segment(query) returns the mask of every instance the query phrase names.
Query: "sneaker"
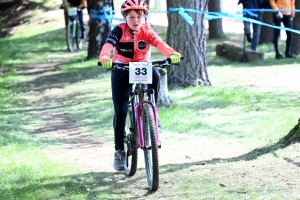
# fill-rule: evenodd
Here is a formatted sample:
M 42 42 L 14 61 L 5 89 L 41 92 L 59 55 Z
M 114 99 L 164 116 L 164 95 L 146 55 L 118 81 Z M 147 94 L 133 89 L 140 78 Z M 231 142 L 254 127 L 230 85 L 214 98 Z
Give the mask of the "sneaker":
M 81 39 L 86 39 L 86 33 L 87 32 L 83 31 L 81 37 Z
M 295 58 L 297 57 L 293 55 L 289 53 L 290 54 L 286 54 L 285 57 L 288 58 Z
M 117 150 L 114 155 L 114 163 L 113 165 L 114 169 L 120 171 L 120 170 L 124 170 L 126 169 L 125 162 L 125 152 L 121 150 Z
M 162 123 L 160 119 L 158 117 L 158 127 L 162 127 Z
M 276 54 L 275 59 L 284 59 L 284 57 L 280 54 Z

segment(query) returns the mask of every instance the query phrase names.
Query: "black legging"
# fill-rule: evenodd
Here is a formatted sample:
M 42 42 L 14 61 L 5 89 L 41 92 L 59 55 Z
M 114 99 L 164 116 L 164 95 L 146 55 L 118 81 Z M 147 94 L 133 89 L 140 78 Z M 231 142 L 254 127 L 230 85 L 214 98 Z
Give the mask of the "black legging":
M 112 96 L 114 108 L 114 117 L 113 122 L 115 142 L 115 150 L 124 150 L 123 144 L 123 140 L 125 135 L 125 127 L 126 119 L 128 108 L 128 103 L 129 97 L 131 90 L 131 84 L 129 84 L 129 72 L 124 70 L 112 70 L 111 80 L 112 90 Z M 153 68 L 153 77 L 152 84 L 149 84 L 148 88 L 153 88 L 155 91 L 155 101 L 157 101 L 158 93 L 159 81 L 160 75 L 157 69 L 158 68 Z
M 292 22 L 291 15 L 283 15 L 283 17 L 282 19 L 278 19 L 274 13 L 273 15 L 274 25 L 280 27 L 282 22 L 285 28 L 291 28 L 293 27 Z M 274 34 L 273 41 L 276 54 L 277 55 L 279 55 L 280 54 L 278 46 L 278 42 L 281 30 L 276 28 L 275 30 L 274 28 Z M 287 36 L 286 43 L 286 48 L 285 55 L 290 54 L 290 52 L 292 41 L 292 32 L 290 31 L 286 31 Z
M 82 35 L 84 31 L 85 31 L 83 19 L 83 13 L 82 9 L 78 9 L 77 11 L 79 23 L 80 23 L 81 29 Z

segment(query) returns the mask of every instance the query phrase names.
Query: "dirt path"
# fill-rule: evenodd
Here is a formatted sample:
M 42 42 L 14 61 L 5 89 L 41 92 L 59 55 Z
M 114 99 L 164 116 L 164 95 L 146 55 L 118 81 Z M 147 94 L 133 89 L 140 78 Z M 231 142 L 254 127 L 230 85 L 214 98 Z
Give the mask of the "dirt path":
M 31 106 L 35 107 L 34 111 L 36 115 L 39 115 L 42 122 L 35 131 L 35 133 L 60 146 L 57 150 L 57 152 L 52 152 L 56 159 L 68 159 L 86 171 L 97 171 L 104 166 L 98 161 L 107 162 L 106 158 L 111 160 L 112 156 L 108 156 L 107 148 L 112 148 L 111 145 L 101 143 L 88 131 L 80 127 L 74 122 L 67 119 L 65 110 L 63 108 L 63 103 L 64 99 L 56 98 L 62 94 L 69 94 L 65 89 L 65 85 L 59 82 L 55 83 L 58 78 L 54 76 L 49 77 L 45 74 L 50 71 L 60 71 L 60 64 L 52 62 L 50 63 L 45 63 L 35 64 L 34 67 L 30 66 L 22 66 L 20 72 L 21 74 L 26 76 L 25 84 L 26 84 Z M 66 57 L 70 53 L 66 52 L 62 56 Z

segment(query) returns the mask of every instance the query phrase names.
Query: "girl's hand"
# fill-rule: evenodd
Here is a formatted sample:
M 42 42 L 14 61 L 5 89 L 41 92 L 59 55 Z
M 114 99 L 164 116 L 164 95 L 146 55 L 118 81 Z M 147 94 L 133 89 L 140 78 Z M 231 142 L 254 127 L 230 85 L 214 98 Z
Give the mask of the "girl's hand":
M 103 68 L 104 68 L 108 69 L 112 67 L 112 60 L 107 60 L 109 61 L 105 61 L 101 63 Z
M 171 62 L 174 63 L 179 63 L 181 59 L 181 55 L 173 54 L 171 54 L 170 57 Z

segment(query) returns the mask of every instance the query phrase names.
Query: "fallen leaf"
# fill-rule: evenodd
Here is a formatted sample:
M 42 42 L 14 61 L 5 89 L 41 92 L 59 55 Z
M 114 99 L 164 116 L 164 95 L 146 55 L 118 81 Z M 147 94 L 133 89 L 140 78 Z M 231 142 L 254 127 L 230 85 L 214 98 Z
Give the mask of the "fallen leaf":
M 221 183 L 220 184 L 221 187 L 226 187 L 226 185 Z

